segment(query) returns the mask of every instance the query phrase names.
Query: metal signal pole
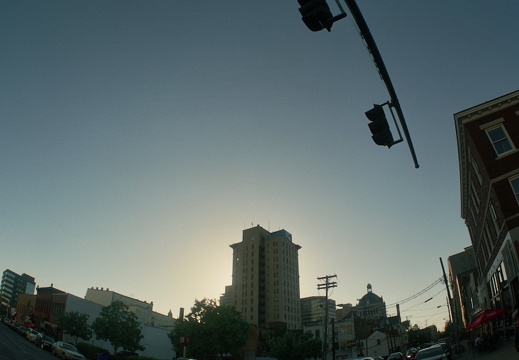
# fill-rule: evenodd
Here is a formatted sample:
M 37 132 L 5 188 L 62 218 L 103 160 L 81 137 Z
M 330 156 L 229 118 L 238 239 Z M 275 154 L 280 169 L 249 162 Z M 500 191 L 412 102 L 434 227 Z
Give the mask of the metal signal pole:
M 398 98 L 380 53 L 374 39 L 364 18 L 355 0 L 344 0 L 350 11 L 353 18 L 359 29 L 361 35 L 364 40 L 369 51 L 374 61 L 380 75 L 387 88 L 390 98 L 390 106 L 395 108 L 398 117 L 412 156 L 414 162 L 415 168 L 419 168 L 419 166 L 413 145 Z

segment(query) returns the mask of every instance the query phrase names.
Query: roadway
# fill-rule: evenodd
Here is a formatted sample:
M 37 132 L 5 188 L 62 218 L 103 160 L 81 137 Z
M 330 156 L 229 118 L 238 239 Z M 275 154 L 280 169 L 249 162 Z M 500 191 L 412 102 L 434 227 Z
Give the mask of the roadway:
M 0 360 L 56 360 L 57 358 L 52 355 L 52 353 L 41 349 L 34 344 L 30 342 L 24 337 L 15 332 L 2 322 L 0 325 Z

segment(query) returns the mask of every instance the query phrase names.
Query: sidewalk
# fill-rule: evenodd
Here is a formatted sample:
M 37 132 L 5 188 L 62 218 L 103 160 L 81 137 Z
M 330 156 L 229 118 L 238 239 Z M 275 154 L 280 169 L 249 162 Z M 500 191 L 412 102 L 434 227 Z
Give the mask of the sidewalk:
M 516 351 L 513 338 L 510 338 L 501 344 L 500 344 L 498 348 L 492 351 L 483 353 L 474 353 L 469 349 L 462 354 L 458 355 L 453 359 L 458 360 L 492 360 L 515 359 L 519 359 L 519 352 Z

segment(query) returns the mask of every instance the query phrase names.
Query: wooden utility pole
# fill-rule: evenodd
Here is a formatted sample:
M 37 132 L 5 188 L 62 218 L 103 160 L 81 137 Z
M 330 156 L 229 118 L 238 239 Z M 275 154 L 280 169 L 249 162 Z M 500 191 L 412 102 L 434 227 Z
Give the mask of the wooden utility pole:
M 440 258 L 440 262 L 442 269 L 444 280 L 446 287 L 448 300 L 448 304 L 450 308 L 449 316 L 451 316 L 455 339 L 455 352 L 457 351 L 459 342 L 458 336 L 457 325 L 457 321 L 454 310 L 453 301 L 450 294 L 448 279 L 447 279 L 442 259 Z
M 323 354 L 323 360 L 327 360 L 328 335 L 328 301 L 329 289 L 332 288 L 337 287 L 337 282 L 332 282 L 329 280 L 336 277 L 336 275 L 327 275 L 323 277 L 316 278 L 321 281 L 326 281 L 323 283 L 319 283 L 317 286 L 318 290 L 325 289 L 325 307 L 324 311 L 325 311 L 324 327 Z

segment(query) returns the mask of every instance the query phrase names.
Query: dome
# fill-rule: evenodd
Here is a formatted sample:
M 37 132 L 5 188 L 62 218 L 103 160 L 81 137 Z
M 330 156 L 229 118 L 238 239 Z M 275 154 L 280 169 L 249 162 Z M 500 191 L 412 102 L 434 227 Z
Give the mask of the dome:
M 360 308 L 370 306 L 377 304 L 383 303 L 383 299 L 372 292 L 372 288 L 371 284 L 368 284 L 367 287 L 367 294 L 366 294 L 359 300 L 358 307 Z

